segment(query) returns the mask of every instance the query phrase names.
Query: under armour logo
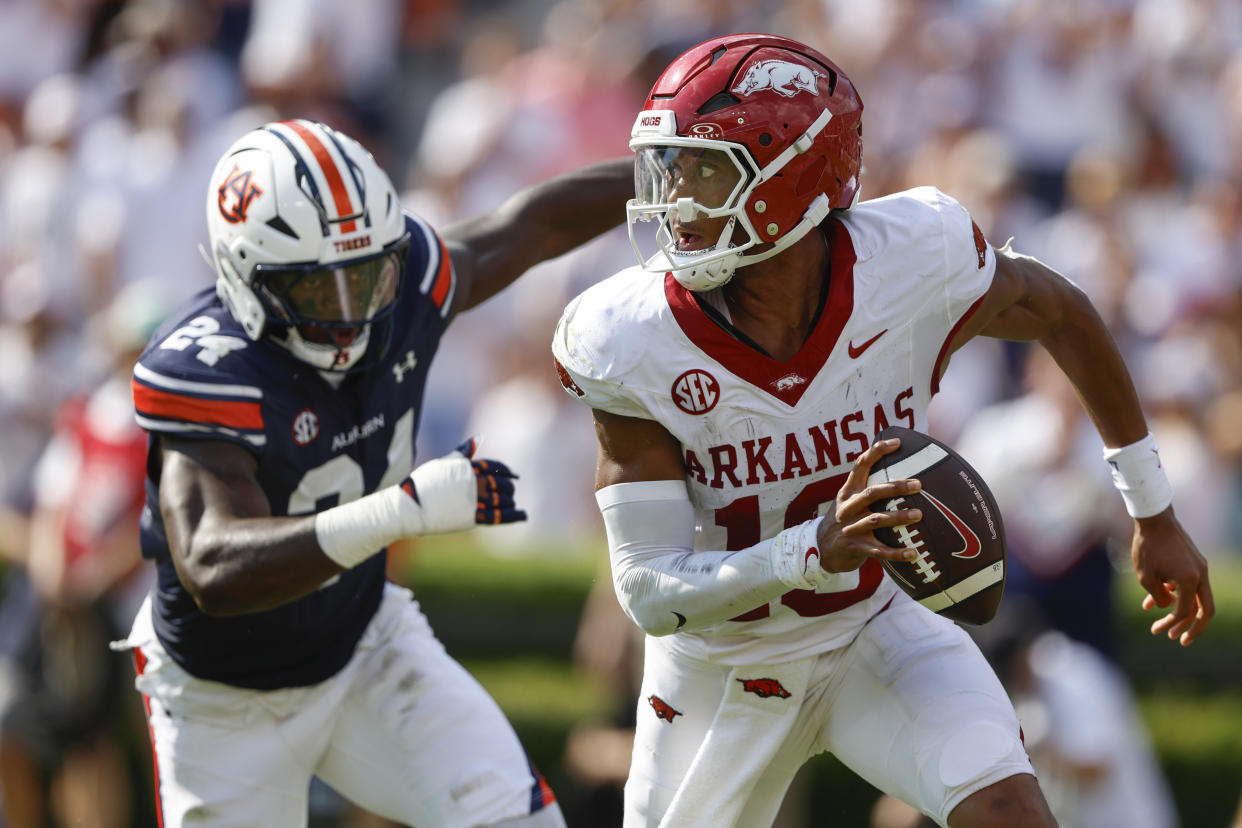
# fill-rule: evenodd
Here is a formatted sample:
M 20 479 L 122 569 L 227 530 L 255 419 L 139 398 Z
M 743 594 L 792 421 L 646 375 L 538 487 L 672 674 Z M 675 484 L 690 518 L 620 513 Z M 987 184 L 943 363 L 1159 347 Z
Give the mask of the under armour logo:
M 393 372 L 398 383 L 403 382 L 405 374 L 409 371 L 414 370 L 418 363 L 414 350 L 408 350 L 402 363 L 395 363 L 392 367 Z

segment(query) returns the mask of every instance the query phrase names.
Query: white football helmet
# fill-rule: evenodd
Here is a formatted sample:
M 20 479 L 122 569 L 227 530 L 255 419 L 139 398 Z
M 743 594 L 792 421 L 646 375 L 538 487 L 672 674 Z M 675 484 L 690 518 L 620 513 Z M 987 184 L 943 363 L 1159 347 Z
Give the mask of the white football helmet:
M 368 348 L 376 359 L 386 349 L 391 327 L 388 317 L 394 309 L 410 241 L 396 191 L 385 173 L 361 144 L 323 124 L 301 119 L 268 124 L 244 135 L 225 152 L 212 175 L 206 203 L 212 262 L 217 274 L 217 293 L 249 337 L 257 341 L 265 332 L 301 360 L 323 371 L 355 370 Z

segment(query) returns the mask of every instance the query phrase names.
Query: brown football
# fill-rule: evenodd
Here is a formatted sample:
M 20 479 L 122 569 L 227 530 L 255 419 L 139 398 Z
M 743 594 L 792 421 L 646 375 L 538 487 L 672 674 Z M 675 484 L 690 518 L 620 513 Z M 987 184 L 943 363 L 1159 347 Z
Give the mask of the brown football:
M 1003 593 L 1006 574 L 1006 545 L 1001 515 L 993 496 L 980 476 L 953 449 L 924 433 L 894 426 L 880 431 L 875 440 L 900 438 L 900 449 L 881 458 L 873 467 L 869 483 L 909 478 L 919 479 L 923 487 L 919 493 L 871 503 L 872 511 L 918 508 L 923 512 L 920 522 L 903 527 L 879 529 L 875 534 L 882 543 L 895 547 L 904 546 L 916 550 L 918 557 L 912 561 L 881 561 L 892 578 L 910 596 L 932 610 L 953 620 L 978 625 L 990 621 L 995 615 Z

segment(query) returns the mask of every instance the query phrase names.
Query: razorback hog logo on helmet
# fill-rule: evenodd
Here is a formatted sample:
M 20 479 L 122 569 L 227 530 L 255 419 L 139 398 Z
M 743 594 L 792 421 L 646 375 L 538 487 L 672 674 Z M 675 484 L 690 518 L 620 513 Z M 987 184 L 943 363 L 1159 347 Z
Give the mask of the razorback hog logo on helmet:
M 261 195 L 263 191 L 251 180 L 253 173 L 249 170 L 243 171 L 235 164 L 218 190 L 218 208 L 223 218 L 230 223 L 241 223 L 246 221 L 248 211 L 254 199 Z
M 775 697 L 788 699 L 791 695 L 777 679 L 766 677 L 765 678 L 747 679 L 738 678 L 738 681 L 742 683 L 744 692 L 753 693 L 762 698 Z
M 786 61 L 773 59 L 761 61 L 749 67 L 743 78 L 731 91 L 736 94 L 746 96 L 762 90 L 769 89 L 785 97 L 793 97 L 801 91 L 806 91 L 818 96 L 817 77 L 825 77 L 824 74 L 802 65 Z
M 657 718 L 672 723 L 675 716 L 683 714 L 654 694 L 648 697 L 648 701 L 655 712 Z

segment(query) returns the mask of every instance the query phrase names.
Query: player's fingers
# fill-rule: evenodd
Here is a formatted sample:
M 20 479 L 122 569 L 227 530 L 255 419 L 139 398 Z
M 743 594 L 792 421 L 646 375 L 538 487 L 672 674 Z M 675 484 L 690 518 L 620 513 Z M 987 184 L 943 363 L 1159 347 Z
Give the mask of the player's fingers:
M 918 555 L 915 550 L 905 547 L 891 547 L 875 542 L 863 546 L 863 553 L 868 556 L 883 560 L 900 561 L 911 561 Z
M 500 478 L 518 479 L 520 476 L 513 472 L 507 465 L 500 461 L 492 459 L 483 458 L 472 461 L 472 465 L 477 475 L 488 475 Z
M 872 503 L 887 500 L 898 500 L 921 490 L 921 483 L 916 479 L 902 479 L 894 481 L 869 485 L 860 491 L 843 499 L 838 496 L 838 520 L 843 520 L 848 516 L 869 511 Z
M 922 511 L 918 509 L 899 509 L 885 512 L 869 512 L 862 517 L 846 525 L 842 529 L 843 534 L 850 536 L 869 534 L 880 528 L 901 526 L 919 522 L 922 518 Z
M 527 519 L 527 513 L 523 510 L 513 508 L 513 504 L 509 504 L 509 508 L 481 508 L 476 511 L 475 522 L 481 525 L 496 525 L 523 521 Z
M 847 497 L 861 491 L 866 488 L 872 467 L 880 458 L 897 450 L 900 446 L 900 438 L 891 438 L 886 440 L 874 442 L 870 447 L 859 456 L 841 488 Z
M 1183 579 L 1178 581 L 1173 588 L 1176 599 L 1176 604 L 1172 614 L 1176 622 L 1192 619 L 1195 608 L 1196 596 L 1195 585 L 1188 579 Z
M 515 491 L 515 485 L 512 478 L 499 478 L 492 475 L 485 474 L 477 476 L 476 489 L 480 500 L 485 499 L 493 494 L 512 495 Z
M 472 458 L 478 446 L 478 440 L 474 437 L 470 437 L 456 447 L 454 451 L 461 453 L 465 458 Z
M 1144 599 L 1144 609 L 1150 609 L 1154 606 L 1165 607 L 1169 606 L 1174 599 L 1168 585 L 1157 576 L 1144 572 L 1140 572 L 1138 578 L 1140 585 L 1146 590 L 1151 601 L 1150 607 Z
M 1179 642 L 1182 646 L 1188 646 L 1203 632 L 1211 618 L 1211 614 L 1207 613 L 1201 606 L 1193 621 L 1188 629 L 1180 635 Z
M 1210 585 L 1205 576 L 1200 582 L 1196 598 L 1197 609 L 1187 629 L 1179 634 L 1179 641 L 1182 646 L 1187 646 L 1195 640 L 1202 632 L 1215 614 L 1214 601 Z

